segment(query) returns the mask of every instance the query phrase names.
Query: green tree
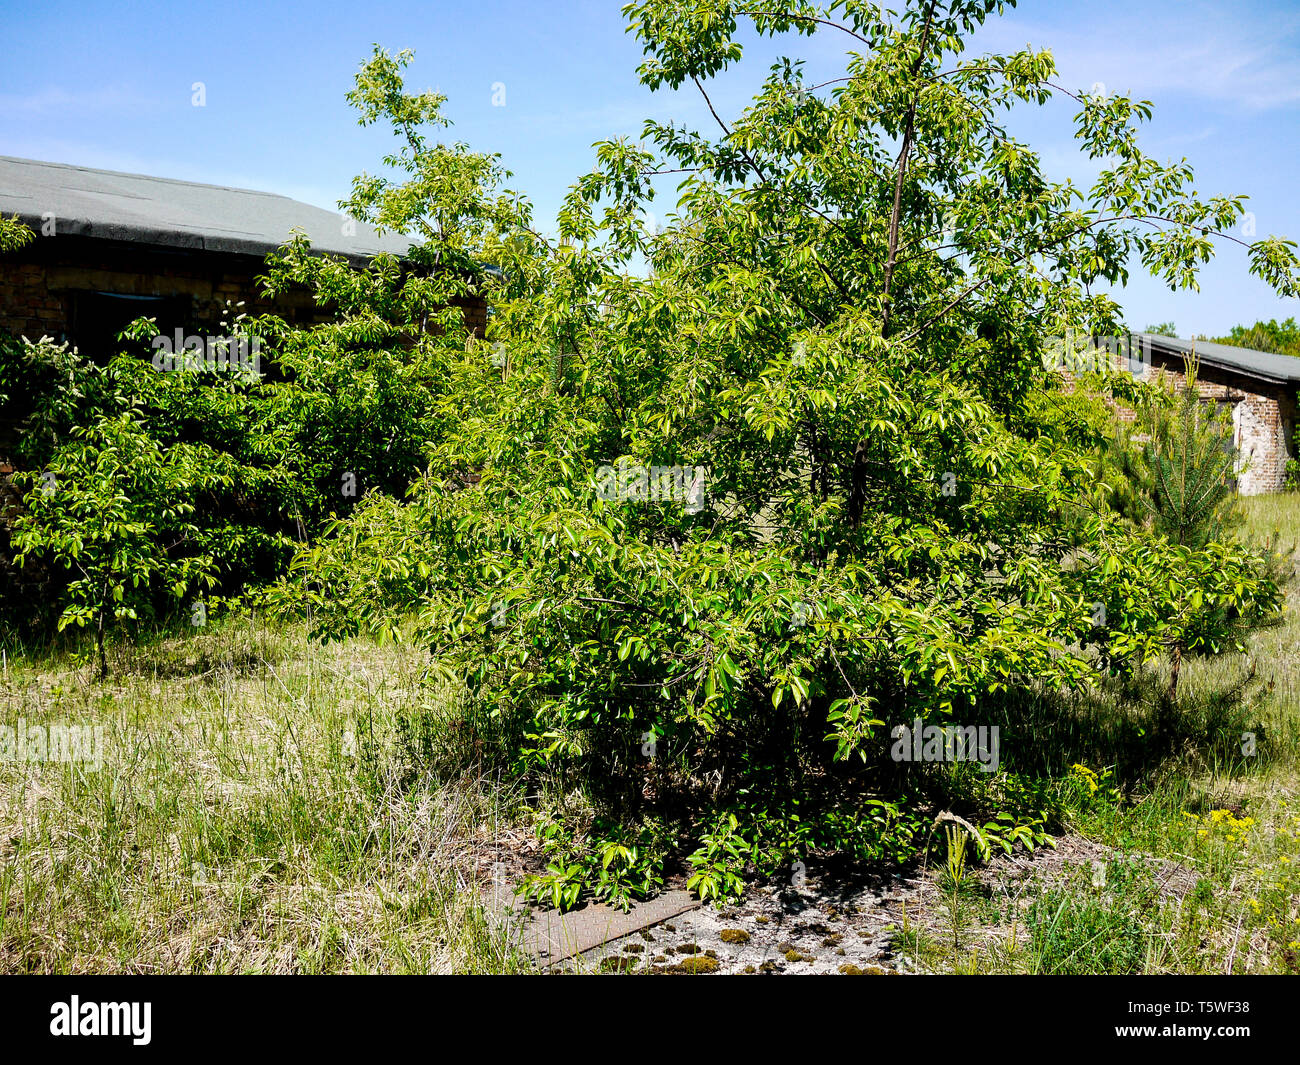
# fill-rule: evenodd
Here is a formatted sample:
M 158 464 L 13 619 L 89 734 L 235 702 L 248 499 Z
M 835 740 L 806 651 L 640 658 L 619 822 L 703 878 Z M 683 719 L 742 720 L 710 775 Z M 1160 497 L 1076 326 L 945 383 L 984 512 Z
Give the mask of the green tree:
M 34 234 L 31 229 L 22 223 L 16 214 L 7 219 L 0 215 L 0 253 L 4 253 L 24 247 L 34 239 Z
M 1232 419 L 1229 407 L 1202 400 L 1196 386 L 1198 362 L 1194 352 L 1185 361 L 1185 386 L 1170 390 L 1170 402 L 1149 405 L 1139 423 L 1146 437 L 1139 450 L 1141 469 L 1136 476 L 1143 490 L 1142 500 L 1155 532 L 1176 544 L 1199 550 L 1211 542 L 1228 542 L 1241 517 L 1233 489 L 1238 457 L 1234 444 Z
M 1234 326 L 1228 336 L 1217 338 L 1215 342 L 1264 352 L 1300 356 L 1300 328 L 1293 317 L 1279 323 L 1276 319 L 1266 322 L 1258 321 L 1252 326 Z
M 23 511 L 15 521 L 12 538 L 19 566 L 37 558 L 72 571 L 58 628 L 91 626 L 101 678 L 108 673 L 105 640 L 124 620 L 139 620 L 150 611 L 159 592 L 176 600 L 213 585 L 210 557 L 194 551 L 190 541 L 192 505 L 186 501 L 197 484 L 210 484 L 221 478 L 205 471 L 202 454 L 184 446 L 162 450 L 131 412 L 72 430 L 73 441 L 61 449 L 44 472 L 27 476 L 31 484 Z
M 438 669 L 468 679 L 475 703 L 524 737 L 510 754 L 535 782 L 588 788 L 598 813 L 586 850 L 563 851 L 551 875 L 559 899 L 578 881 L 618 899 L 637 892 L 638 870 L 611 884 L 602 854 L 663 854 L 627 841 L 664 831 L 686 847 L 702 892 L 730 893 L 745 861 L 768 868 L 818 845 L 878 855 L 911 839 L 887 757 L 891 724 L 969 714 L 1030 677 L 1050 687 L 1075 686 L 1166 652 L 1188 596 L 1214 597 L 1215 609 L 1257 619 L 1276 607 L 1275 589 L 1246 550 L 1182 547 L 1139 531 L 1105 501 L 1091 449 L 1071 440 L 1042 394 L 1061 387 L 1043 361 L 1053 336 L 1117 332 L 1120 310 L 1097 286 L 1124 281 L 1135 261 L 1176 287 L 1195 287 L 1198 269 L 1242 214 L 1240 198 L 1199 198 L 1186 164 L 1162 165 L 1138 147 L 1148 104 L 1061 88 L 1050 52 L 962 56 L 963 40 L 1001 4 L 913 2 L 898 16 L 871 4 L 647 0 L 624 8 L 647 53 L 639 74 L 648 88 L 695 86 L 714 119 L 711 133 L 651 120 L 640 143 L 607 141 L 562 206 L 555 242 L 533 231 L 526 208 L 483 194 L 496 213 L 463 246 L 455 229 L 428 228 L 429 255 L 443 239 L 503 268 L 487 285 L 494 309 L 486 345 L 466 340 L 463 359 L 448 359 L 442 423 L 425 476 L 406 504 L 375 496 L 295 560 L 296 592 L 323 634 L 394 630 L 394 612 L 413 605 Z M 776 62 L 744 111 L 723 117 L 708 84 L 742 59 L 741 24 L 765 35 L 832 33 L 850 49 L 843 78 L 812 86 L 795 59 Z M 1090 188 L 1048 178 L 1034 152 L 1007 132 L 1006 112 L 1061 96 L 1075 101 L 1077 137 L 1103 170 Z M 362 70 L 363 121 L 387 117 L 400 137 L 429 101 L 402 92 L 397 69 L 379 56 Z M 1300 291 L 1294 244 L 1268 237 L 1249 246 L 1250 269 L 1288 294 Z M 1093 657 L 1095 602 L 1106 602 L 1129 643 L 1121 657 Z M 679 181 L 675 210 L 651 230 L 647 210 L 670 173 Z M 420 179 L 411 198 L 423 209 L 436 184 Z M 484 168 L 441 152 L 439 165 Z M 1160 565 L 1136 564 L 1142 546 Z

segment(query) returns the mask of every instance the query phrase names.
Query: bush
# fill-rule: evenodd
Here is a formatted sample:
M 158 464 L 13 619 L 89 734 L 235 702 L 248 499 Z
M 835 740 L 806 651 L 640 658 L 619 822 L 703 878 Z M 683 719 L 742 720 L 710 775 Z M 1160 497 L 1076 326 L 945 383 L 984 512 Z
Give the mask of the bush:
M 1133 249 L 1170 284 L 1192 284 L 1208 229 L 1239 215 L 1239 201 L 1199 200 L 1184 176 L 1141 154 L 1132 135 L 1147 106 L 1117 97 L 1083 100 L 1078 133 L 1095 157 L 1118 156 L 1081 229 L 1072 186 L 1047 183 L 1032 152 L 951 117 L 1048 97 L 1053 61 L 1045 52 L 993 58 L 934 89 L 941 48 L 986 14 L 980 4 L 959 4 L 947 15 L 878 25 L 862 12 L 842 16 L 872 47 L 850 62 L 848 88 L 821 96 L 803 87 L 797 63 L 777 66 L 747 110 L 717 140 L 649 122 L 645 148 L 610 141 L 564 203 L 555 247 L 538 238 L 525 207 L 478 202 L 475 252 L 501 265 L 487 341 L 448 363 L 447 401 L 427 472 L 405 502 L 369 499 L 301 554 L 279 602 L 309 612 L 320 635 L 394 634 L 407 611 L 441 674 L 466 681 L 473 699 L 502 721 L 522 723 L 522 742 L 506 761 L 538 796 L 583 793 L 594 815 L 571 825 L 547 884 L 562 905 L 599 889 L 607 846 L 627 847 L 645 825 L 663 826 L 702 896 L 730 897 L 748 872 L 785 869 L 817 849 L 896 859 L 915 852 L 940 805 L 958 801 L 992 839 L 1035 845 L 1053 814 L 1049 790 L 1028 781 L 979 786 L 962 773 L 889 759 L 893 725 L 974 721 L 992 698 L 1029 680 L 1072 691 L 1196 649 L 1219 654 L 1276 611 L 1279 590 L 1261 558 L 1227 539 L 1179 543 L 1111 503 L 1097 485 L 1098 410 L 1068 403 L 1042 356 L 1056 330 L 1113 331 L 1119 311 L 1092 283 L 1119 277 Z M 706 80 L 732 60 L 733 9 L 650 0 L 626 8 L 648 51 L 640 73 L 648 87 Z M 461 193 L 491 167 L 429 145 L 397 160 L 411 181 L 366 191 L 368 204 L 400 229 L 432 216 L 428 168 L 452 174 Z M 357 80 L 372 119 L 386 116 L 403 142 L 419 145 L 422 119 L 441 121 L 436 98 L 403 93 L 399 58 L 378 53 Z M 643 224 L 656 170 L 689 172 L 670 223 L 654 233 Z M 1296 262 L 1284 243 L 1260 241 L 1251 268 L 1285 290 L 1297 289 Z M 1159 391 L 1109 375 L 1104 388 L 1155 405 Z M 1046 285 L 1024 264 L 1051 247 L 1058 274 Z M 808 31 L 807 23 L 754 14 L 759 32 Z M 1142 222 L 1106 213 L 1115 198 L 1144 205 Z M 644 848 L 619 899 L 644 889 Z M 426 255 L 465 250 L 431 231 Z M 637 255 L 651 266 L 644 278 L 624 268 Z

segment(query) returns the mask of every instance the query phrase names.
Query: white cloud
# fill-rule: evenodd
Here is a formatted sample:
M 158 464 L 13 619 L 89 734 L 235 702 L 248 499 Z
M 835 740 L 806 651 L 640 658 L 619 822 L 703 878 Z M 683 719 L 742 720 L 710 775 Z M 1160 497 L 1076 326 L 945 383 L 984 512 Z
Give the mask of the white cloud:
M 1300 14 L 1255 18 L 1239 10 L 1188 5 L 1164 12 L 1146 10 L 1141 16 L 1089 18 L 1084 10 L 1070 7 L 1071 20 L 1061 24 L 1032 23 L 1013 16 L 988 23 L 976 37 L 975 50 L 1019 50 L 1028 40 L 1037 48 L 1050 47 L 1058 63 L 1059 83 L 1070 89 L 1087 88 L 1100 81 L 1111 91 L 1147 98 L 1172 92 L 1254 111 L 1292 106 L 1300 101 Z

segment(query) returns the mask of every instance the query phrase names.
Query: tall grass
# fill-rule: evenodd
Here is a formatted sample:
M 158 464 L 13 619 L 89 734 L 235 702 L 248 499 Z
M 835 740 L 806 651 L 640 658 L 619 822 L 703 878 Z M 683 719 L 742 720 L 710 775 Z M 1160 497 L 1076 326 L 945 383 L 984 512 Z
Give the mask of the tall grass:
M 108 684 L 89 683 L 89 669 L 74 656 L 8 659 L 0 692 L 0 720 L 9 725 L 87 724 L 104 728 L 103 763 L 0 762 L 0 970 L 11 972 L 231 972 L 508 971 L 520 965 L 481 903 L 480 872 L 488 846 L 511 816 L 510 792 L 473 778 L 436 779 L 402 736 L 409 720 L 440 712 L 421 676 L 425 661 L 421 653 L 352 643 L 321 648 L 296 635 L 249 622 L 226 624 L 191 638 L 118 649 L 115 676 Z

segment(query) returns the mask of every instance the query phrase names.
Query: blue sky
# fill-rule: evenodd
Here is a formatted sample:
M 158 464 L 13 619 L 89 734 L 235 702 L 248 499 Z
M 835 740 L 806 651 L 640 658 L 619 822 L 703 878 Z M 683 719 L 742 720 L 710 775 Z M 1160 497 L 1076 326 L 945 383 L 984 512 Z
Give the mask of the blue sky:
M 359 128 L 343 96 L 373 43 L 416 51 L 407 86 L 448 93 L 453 136 L 478 150 L 499 152 L 515 176 L 510 184 L 534 199 L 540 223 L 552 217 L 569 184 L 592 163 L 592 142 L 619 134 L 636 135 L 645 116 L 686 120 L 703 129 L 710 120 L 697 94 L 646 91 L 635 78 L 641 47 L 625 30 L 617 0 L 522 0 L 349 3 L 77 3 L 0 0 L 8 54 L 0 74 L 0 154 L 11 155 L 275 191 L 332 209 L 358 171 L 375 169 L 391 138 L 378 128 Z M 1247 194 L 1259 235 L 1276 233 L 1300 240 L 1300 9 L 1295 0 L 1245 0 L 1211 3 L 1194 0 L 1029 0 L 985 27 L 971 45 L 976 51 L 1051 47 L 1065 86 L 1132 93 L 1156 105 L 1143 144 L 1160 158 L 1189 158 L 1203 194 Z M 1241 250 L 1227 244 L 1202 277 L 1202 293 L 1171 293 L 1159 282 L 1136 277 L 1119 297 L 1134 327 L 1173 319 L 1181 335 L 1222 333 L 1235 323 L 1300 314 L 1300 300 L 1281 300 L 1247 274 Z M 748 41 L 744 65 L 724 78 L 713 98 L 724 116 L 741 108 L 776 53 L 806 58 L 810 76 L 839 74 L 845 45 L 831 32 L 780 43 Z M 1014 128 L 1040 152 L 1051 175 L 1086 180 L 1093 172 L 1078 154 L 1069 123 L 1075 107 L 1067 100 L 1017 120 Z M 205 107 L 191 104 L 194 82 L 206 85 Z M 492 106 L 493 84 L 505 85 L 505 106 Z

